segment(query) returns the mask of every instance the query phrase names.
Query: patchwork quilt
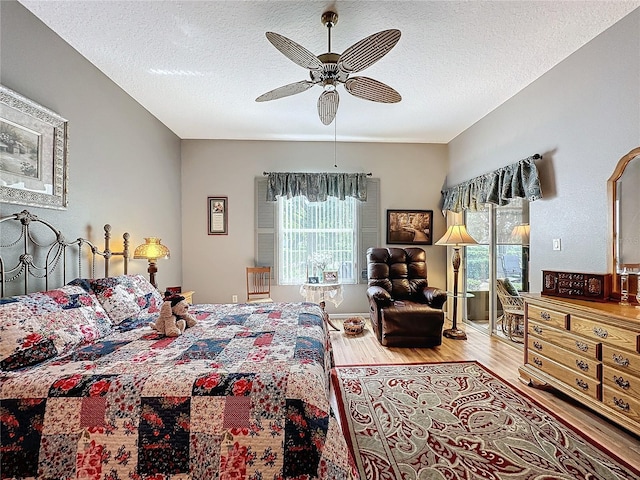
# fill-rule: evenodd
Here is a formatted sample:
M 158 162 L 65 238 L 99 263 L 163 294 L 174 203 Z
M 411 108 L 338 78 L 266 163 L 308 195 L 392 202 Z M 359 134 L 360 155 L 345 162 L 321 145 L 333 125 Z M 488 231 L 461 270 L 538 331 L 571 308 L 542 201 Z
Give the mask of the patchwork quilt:
M 119 480 L 237 479 L 260 480 L 358 478 L 342 432 L 330 407 L 328 374 L 331 366 L 330 344 L 319 306 L 308 303 L 273 303 L 269 304 L 197 305 L 190 308 L 199 323 L 174 339 L 160 336 L 147 326 L 117 325 L 109 335 L 33 366 L 0 373 L 1 479 L 70 479 Z

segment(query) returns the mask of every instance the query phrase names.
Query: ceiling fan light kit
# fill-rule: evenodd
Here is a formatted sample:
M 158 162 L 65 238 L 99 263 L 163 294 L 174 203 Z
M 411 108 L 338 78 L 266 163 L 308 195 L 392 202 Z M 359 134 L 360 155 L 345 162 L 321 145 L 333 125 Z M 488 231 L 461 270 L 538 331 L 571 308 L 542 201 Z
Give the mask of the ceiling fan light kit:
M 334 121 L 339 103 L 338 85 L 343 84 L 347 92 L 359 98 L 380 103 L 396 103 L 402 100 L 400 94 L 391 87 L 377 80 L 362 76 L 349 77 L 353 73 L 360 72 L 375 63 L 390 51 L 400 39 L 401 33 L 398 29 L 385 30 L 371 35 L 359 41 L 340 54 L 331 52 L 331 29 L 338 23 L 338 13 L 331 11 L 322 13 L 321 21 L 328 28 L 328 52 L 317 56 L 292 40 L 274 32 L 266 32 L 266 37 L 279 51 L 296 64 L 310 71 L 310 79 L 288 84 L 265 93 L 256 98 L 257 102 L 269 101 L 301 93 L 316 85 L 321 86 L 324 90 L 319 97 L 317 105 L 319 117 L 323 124 L 328 125 Z

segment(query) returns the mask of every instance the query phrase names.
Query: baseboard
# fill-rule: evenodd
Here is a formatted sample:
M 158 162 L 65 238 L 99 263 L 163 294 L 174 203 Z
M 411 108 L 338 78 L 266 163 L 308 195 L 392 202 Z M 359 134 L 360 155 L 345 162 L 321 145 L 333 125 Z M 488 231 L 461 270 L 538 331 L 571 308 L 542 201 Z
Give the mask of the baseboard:
M 330 314 L 331 319 L 344 320 L 353 317 L 362 317 L 366 319 L 370 317 L 368 313 L 344 313 L 336 314 L 338 313 L 334 314 Z

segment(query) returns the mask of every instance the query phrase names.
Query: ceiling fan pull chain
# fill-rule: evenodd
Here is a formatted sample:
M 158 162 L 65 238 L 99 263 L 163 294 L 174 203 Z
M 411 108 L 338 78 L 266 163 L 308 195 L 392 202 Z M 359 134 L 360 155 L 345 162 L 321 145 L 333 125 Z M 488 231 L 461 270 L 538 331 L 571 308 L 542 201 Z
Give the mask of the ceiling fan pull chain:
M 334 118 L 334 167 L 337 168 L 337 118 Z

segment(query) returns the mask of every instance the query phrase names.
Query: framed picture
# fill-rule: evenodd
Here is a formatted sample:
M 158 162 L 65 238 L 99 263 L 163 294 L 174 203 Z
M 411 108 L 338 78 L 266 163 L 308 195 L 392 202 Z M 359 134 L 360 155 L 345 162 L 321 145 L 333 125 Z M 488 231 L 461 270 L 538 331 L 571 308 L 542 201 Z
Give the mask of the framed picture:
M 228 234 L 228 197 L 208 197 L 208 235 L 224 235 Z
M 68 179 L 67 162 L 68 129 L 66 120 L 52 111 L 5 87 L 0 84 L 0 202 L 20 204 L 47 208 L 62 209 L 67 208 L 67 183 Z
M 337 283 L 338 281 L 338 271 L 324 271 L 323 273 L 323 277 L 324 283 Z
M 424 245 L 432 245 L 432 232 L 433 210 L 387 210 L 387 244 Z
M 316 276 L 310 276 L 312 277 L 308 277 L 308 283 L 311 284 L 318 284 L 319 282 L 319 278 Z

